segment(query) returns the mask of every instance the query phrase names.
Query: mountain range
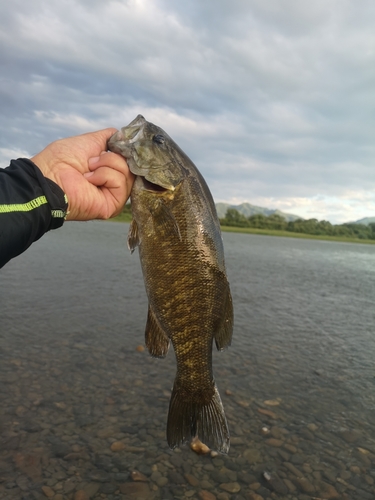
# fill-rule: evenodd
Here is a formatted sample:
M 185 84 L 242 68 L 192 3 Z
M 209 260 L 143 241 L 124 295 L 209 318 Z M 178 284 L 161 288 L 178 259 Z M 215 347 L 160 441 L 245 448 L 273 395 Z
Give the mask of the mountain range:
M 246 202 L 239 205 L 233 205 L 226 203 L 216 203 L 216 208 L 219 218 L 224 218 L 229 207 L 235 209 L 240 213 L 248 217 L 257 214 L 262 214 L 268 216 L 275 214 L 280 215 L 288 221 L 294 221 L 298 219 L 304 219 L 301 217 L 293 214 L 285 213 L 279 210 L 275 209 L 270 209 L 263 207 L 256 206 Z
M 288 221 L 294 221 L 298 219 L 304 219 L 303 217 L 288 213 L 286 213 L 276 209 L 269 209 L 264 207 L 256 206 L 246 202 L 238 205 L 234 205 L 220 202 L 221 203 L 216 203 L 216 207 L 217 213 L 219 218 L 224 218 L 229 207 L 235 209 L 240 213 L 248 217 L 257 214 L 262 214 L 266 216 L 276 214 L 281 216 Z M 367 225 L 371 223 L 375 223 L 375 217 L 366 217 L 351 223 Z
M 368 217 L 355 221 L 356 224 L 363 224 L 367 225 L 371 223 L 375 223 L 375 217 Z

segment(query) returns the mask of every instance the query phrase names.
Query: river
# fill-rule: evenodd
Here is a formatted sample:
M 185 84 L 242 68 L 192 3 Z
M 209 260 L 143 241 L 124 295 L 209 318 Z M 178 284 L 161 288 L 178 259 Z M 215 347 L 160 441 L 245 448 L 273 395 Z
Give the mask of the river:
M 128 225 L 98 221 L 87 223 L 67 223 L 60 229 L 49 233 L 0 271 L 0 499 L 98 499 L 153 498 L 157 499 L 196 498 L 212 500 L 277 498 L 305 500 L 311 498 L 373 499 L 375 495 L 375 247 L 366 245 L 230 233 L 223 234 L 227 268 L 234 302 L 235 326 L 232 347 L 213 356 L 215 378 L 224 404 L 231 433 L 231 448 L 228 456 L 197 455 L 187 447 L 171 451 L 166 444 L 165 431 L 169 397 L 176 370 L 173 350 L 164 360 L 152 359 L 143 348 L 147 303 L 137 251 L 132 256 L 125 245 Z

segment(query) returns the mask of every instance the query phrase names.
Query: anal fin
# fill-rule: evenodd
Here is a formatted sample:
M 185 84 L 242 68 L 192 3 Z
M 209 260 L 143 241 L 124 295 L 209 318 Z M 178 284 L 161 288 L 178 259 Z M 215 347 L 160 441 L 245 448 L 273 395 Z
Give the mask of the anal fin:
M 151 307 L 149 305 L 145 334 L 145 342 L 151 356 L 156 357 L 165 357 L 167 353 L 169 348 L 170 341 L 169 339 L 160 326 Z

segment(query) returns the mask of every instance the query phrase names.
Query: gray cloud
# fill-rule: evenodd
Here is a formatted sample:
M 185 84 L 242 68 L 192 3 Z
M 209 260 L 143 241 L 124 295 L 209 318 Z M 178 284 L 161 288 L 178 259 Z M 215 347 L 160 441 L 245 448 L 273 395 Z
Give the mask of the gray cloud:
M 294 0 L 232 0 L 177 2 L 171 0 L 79 1 L 16 0 L 0 6 L 3 27 L 0 34 L 0 105 L 0 152 L 3 163 L 8 161 L 9 152 L 34 153 L 56 138 L 109 126 L 122 127 L 140 112 L 166 130 L 194 160 L 205 176 L 217 200 L 273 203 L 274 208 L 287 207 L 305 217 L 312 212 L 334 221 L 358 218 L 375 212 L 373 160 L 375 151 L 374 143 L 375 73 L 374 69 L 375 37 L 374 31 L 375 7 L 371 1 L 327 0 L 307 3 Z

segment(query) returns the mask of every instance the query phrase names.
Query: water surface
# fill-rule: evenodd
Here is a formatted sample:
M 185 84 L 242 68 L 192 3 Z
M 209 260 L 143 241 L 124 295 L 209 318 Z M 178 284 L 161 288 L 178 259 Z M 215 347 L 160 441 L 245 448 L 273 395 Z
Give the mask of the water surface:
M 51 232 L 0 271 L 0 421 L 1 437 L 0 460 L 0 498 L 39 498 L 72 499 L 81 492 L 94 499 L 153 498 L 203 498 L 206 491 L 220 500 L 248 498 L 279 498 L 304 500 L 311 498 L 374 499 L 375 492 L 375 335 L 375 248 L 366 245 L 229 233 L 223 235 L 235 311 L 235 331 L 231 348 L 214 356 L 214 374 L 222 397 L 233 439 L 229 456 L 197 456 L 187 447 L 172 452 L 166 445 L 165 430 L 169 398 L 175 371 L 174 353 L 170 352 L 165 360 L 157 360 L 136 349 L 144 340 L 147 304 L 137 251 L 131 256 L 126 247 L 127 224 L 93 222 L 89 223 L 66 223 L 62 229 Z M 148 482 L 133 482 L 129 473 L 137 469 Z M 269 472 L 271 480 L 264 479 L 264 472 Z

